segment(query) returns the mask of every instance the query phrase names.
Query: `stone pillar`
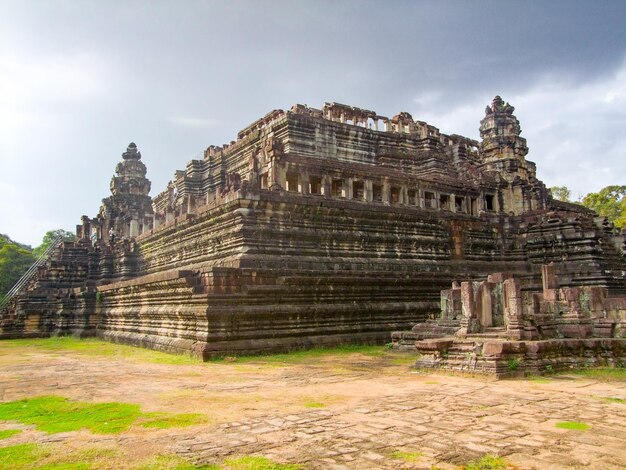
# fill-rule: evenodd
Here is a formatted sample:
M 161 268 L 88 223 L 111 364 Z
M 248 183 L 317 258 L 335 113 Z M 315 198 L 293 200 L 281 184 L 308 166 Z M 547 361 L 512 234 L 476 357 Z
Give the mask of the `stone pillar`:
M 507 336 L 514 339 L 521 339 L 524 337 L 523 314 L 521 294 L 521 288 L 518 280 L 511 278 L 505 280 L 503 284 L 504 288 L 503 294 L 505 307 L 504 312 L 505 318 L 505 322 L 507 329 Z
M 129 228 L 129 235 L 132 239 L 133 238 L 137 237 L 139 234 L 139 225 L 138 221 L 134 218 L 130 221 Z
M 352 199 L 352 189 L 353 179 L 351 178 L 347 178 L 343 180 L 343 185 L 342 194 L 344 198 L 348 199 Z
M 321 186 L 321 194 L 326 197 L 331 197 L 331 186 L 332 182 L 331 178 L 326 175 L 322 177 Z
M 493 317 L 492 294 L 494 284 L 487 282 L 481 282 L 479 290 L 479 293 L 481 297 L 480 313 L 480 324 L 483 328 L 487 328 L 493 326 Z
M 91 225 L 90 220 L 88 216 L 83 216 L 81 217 L 82 225 L 82 239 L 89 239 L 91 232 Z
M 308 173 L 301 173 L 298 178 L 298 192 L 305 195 L 310 193 L 309 192 L 309 177 Z
M 450 194 L 449 198 L 450 210 L 452 213 L 456 212 L 456 197 L 454 194 Z
M 388 182 L 389 181 L 384 181 L 382 187 L 382 202 L 386 204 L 390 204 L 390 186 Z
M 460 330 L 455 334 L 458 336 L 465 336 L 468 334 L 477 332 L 479 329 L 476 312 L 476 300 L 474 294 L 474 287 L 472 282 L 461 282 L 461 309 L 462 311 L 461 326 Z
M 371 202 L 373 201 L 373 182 L 370 180 L 365 180 L 364 183 L 364 196 L 366 201 Z

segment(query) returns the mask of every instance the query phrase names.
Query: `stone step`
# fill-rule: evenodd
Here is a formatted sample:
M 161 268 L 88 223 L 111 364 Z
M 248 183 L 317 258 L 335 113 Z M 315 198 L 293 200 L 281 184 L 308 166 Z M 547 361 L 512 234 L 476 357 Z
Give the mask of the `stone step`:
M 474 333 L 470 335 L 467 336 L 471 338 L 484 339 L 505 339 L 507 336 L 505 331 L 502 332 L 492 332 L 478 333 Z

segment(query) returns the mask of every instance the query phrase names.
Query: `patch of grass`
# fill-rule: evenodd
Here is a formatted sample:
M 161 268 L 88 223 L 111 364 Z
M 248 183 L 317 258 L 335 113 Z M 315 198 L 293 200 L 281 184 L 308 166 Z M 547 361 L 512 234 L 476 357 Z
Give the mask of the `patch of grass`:
M 486 455 L 477 460 L 472 461 L 461 467 L 462 470 L 503 470 L 508 468 L 509 466 L 508 462 L 503 458 L 490 455 Z
M 0 462 L 3 469 L 9 470 L 26 468 L 37 462 L 40 459 L 48 455 L 41 447 L 33 443 L 26 444 L 22 444 L 0 448 Z
M 73 402 L 59 396 L 45 396 L 0 404 L 0 420 L 15 420 L 27 424 L 33 424 L 40 430 L 50 433 L 73 431 L 85 428 L 95 433 L 104 434 L 115 434 L 127 430 L 130 426 L 141 414 L 139 405 L 120 403 L 95 403 Z
M 574 430 L 584 431 L 589 429 L 591 426 L 588 424 L 583 422 L 571 421 L 568 421 L 564 422 L 560 422 L 556 423 L 556 427 L 561 429 Z
M 166 413 L 141 413 L 139 405 L 124 403 L 90 403 L 70 401 L 65 398 L 56 396 L 45 396 L 36 398 L 22 400 L 0 404 L 0 420 L 13 420 L 28 424 L 33 424 L 40 430 L 50 433 L 74 431 L 81 429 L 87 429 L 94 433 L 101 434 L 116 434 L 128 430 L 133 423 L 141 418 L 145 418 L 141 425 L 150 428 L 162 428 L 183 427 L 206 422 L 206 416 L 199 414 L 184 414 L 174 415 Z
M 472 411 L 479 411 L 487 409 L 491 408 L 490 407 L 489 405 L 474 405 L 470 407 L 471 412 Z
M 190 365 L 198 365 L 203 363 L 200 359 L 188 355 L 167 353 L 130 346 L 112 343 L 93 338 L 87 338 L 81 339 L 70 336 L 47 338 L 4 340 L 0 343 L 0 352 L 4 349 L 25 348 L 31 348 L 48 352 L 71 352 L 83 355 L 92 356 L 119 357 L 138 362 L 145 362 L 161 364 Z
M 139 362 L 180 365 L 200 365 L 204 364 L 201 359 L 189 355 L 168 353 L 103 341 L 95 338 L 87 338 L 81 339 L 70 336 L 59 337 L 7 340 L 0 341 L 0 351 L 18 348 L 32 348 L 36 350 L 50 352 L 68 352 L 95 357 L 117 357 Z M 392 353 L 383 346 L 361 345 L 345 345 L 331 348 L 317 348 L 298 350 L 289 353 L 260 356 L 245 356 L 213 358 L 208 362 L 245 363 L 260 363 L 272 365 L 294 364 L 301 363 L 328 355 L 340 355 L 361 354 L 372 357 L 382 357 Z
M 332 348 L 317 348 L 298 350 L 289 353 L 258 356 L 243 356 L 214 358 L 209 361 L 214 362 L 234 362 L 239 363 L 252 362 L 275 363 L 284 363 L 289 364 L 306 362 L 311 359 L 319 358 L 328 355 L 338 355 L 361 354 L 373 357 L 381 357 L 389 353 L 383 346 L 359 345 L 346 345 Z
M 180 414 L 171 415 L 163 413 L 150 413 L 142 415 L 148 419 L 148 420 L 139 424 L 143 427 L 163 429 L 170 428 L 177 428 L 206 423 L 208 420 L 206 415 L 196 413 Z
M 223 462 L 227 469 L 232 470 L 299 470 L 303 468 L 301 465 L 295 464 L 283 464 L 277 463 L 267 458 L 258 456 L 244 456 L 242 457 L 228 459 Z
M 520 364 L 518 359 L 516 358 L 512 358 L 507 361 L 507 366 L 510 371 L 516 371 L 519 367 Z
M 304 404 L 305 407 L 310 408 L 322 408 L 326 406 L 325 404 L 317 402 L 308 402 Z
M 37 470 L 93 470 L 99 468 L 110 468 L 111 460 L 117 457 L 119 453 L 116 449 L 103 447 L 91 447 L 68 453 L 64 452 L 50 452 L 49 456 L 39 461 L 36 467 Z
M 167 455 L 158 455 L 151 458 L 138 466 L 134 468 L 137 470 L 220 470 L 221 467 L 216 465 L 205 465 L 197 466 L 178 456 L 169 454 Z
M 604 401 L 610 403 L 626 404 L 626 400 L 624 399 L 613 397 L 596 397 Z M 1 437 L 1 433 L 0 431 L 0 435 Z
M 402 366 L 406 365 L 407 366 L 413 366 L 420 357 L 420 355 L 399 354 L 397 352 L 395 357 L 390 360 L 392 365 Z
M 5 439 L 22 432 L 21 430 L 0 430 L 0 440 L 3 439 Z
M 626 381 L 626 368 L 620 367 L 602 367 L 598 368 L 588 368 L 569 371 L 567 373 L 603 381 L 620 381 L 618 382 Z
M 423 457 L 423 453 L 419 452 L 410 452 L 396 451 L 390 454 L 391 458 L 401 460 L 408 462 L 414 462 L 418 460 L 422 457 Z
M 550 379 L 543 376 L 537 375 L 533 375 L 526 377 L 528 381 L 529 380 L 536 383 L 550 383 L 552 382 Z

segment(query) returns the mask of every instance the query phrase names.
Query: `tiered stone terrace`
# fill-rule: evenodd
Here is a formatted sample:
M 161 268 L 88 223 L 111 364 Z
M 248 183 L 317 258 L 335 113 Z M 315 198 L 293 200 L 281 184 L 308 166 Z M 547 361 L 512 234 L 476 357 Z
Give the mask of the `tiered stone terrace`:
M 554 201 L 543 183 L 536 178 L 535 164 L 525 159 L 528 149 L 512 106 L 496 96 L 480 122 L 481 142 L 443 132 L 402 112 L 390 119 L 373 112 L 336 103 L 326 103 L 320 110 L 297 104 L 288 111 L 274 110 L 238 133 L 236 142 L 207 148 L 203 160 L 193 160 L 151 201 L 146 171 L 135 143 L 130 144 L 111 182 L 111 192 L 95 218 L 83 216 L 77 243 L 63 245 L 49 262 L 49 270 L 62 259 L 68 268 L 84 258 L 89 260 L 81 276 L 68 285 L 35 283 L 17 298 L 1 318 L 0 337 L 79 333 L 166 350 L 188 351 L 205 358 L 217 355 L 286 350 L 299 347 L 354 342 L 387 342 L 391 331 L 407 329 L 439 313 L 439 292 L 456 279 L 480 279 L 495 271 L 510 272 L 530 286 L 540 286 L 540 265 L 553 261 L 563 286 L 591 285 L 624 290 L 624 236 L 583 206 Z

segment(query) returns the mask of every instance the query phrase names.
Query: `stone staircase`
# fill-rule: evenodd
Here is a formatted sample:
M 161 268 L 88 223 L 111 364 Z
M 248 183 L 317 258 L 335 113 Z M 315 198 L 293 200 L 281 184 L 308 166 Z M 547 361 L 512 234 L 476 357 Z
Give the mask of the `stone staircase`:
M 507 332 L 506 327 L 502 326 L 496 327 L 490 327 L 486 328 L 484 332 L 478 333 L 473 333 L 467 336 L 469 338 L 479 340 L 494 340 L 503 339 L 503 340 L 507 339 Z

